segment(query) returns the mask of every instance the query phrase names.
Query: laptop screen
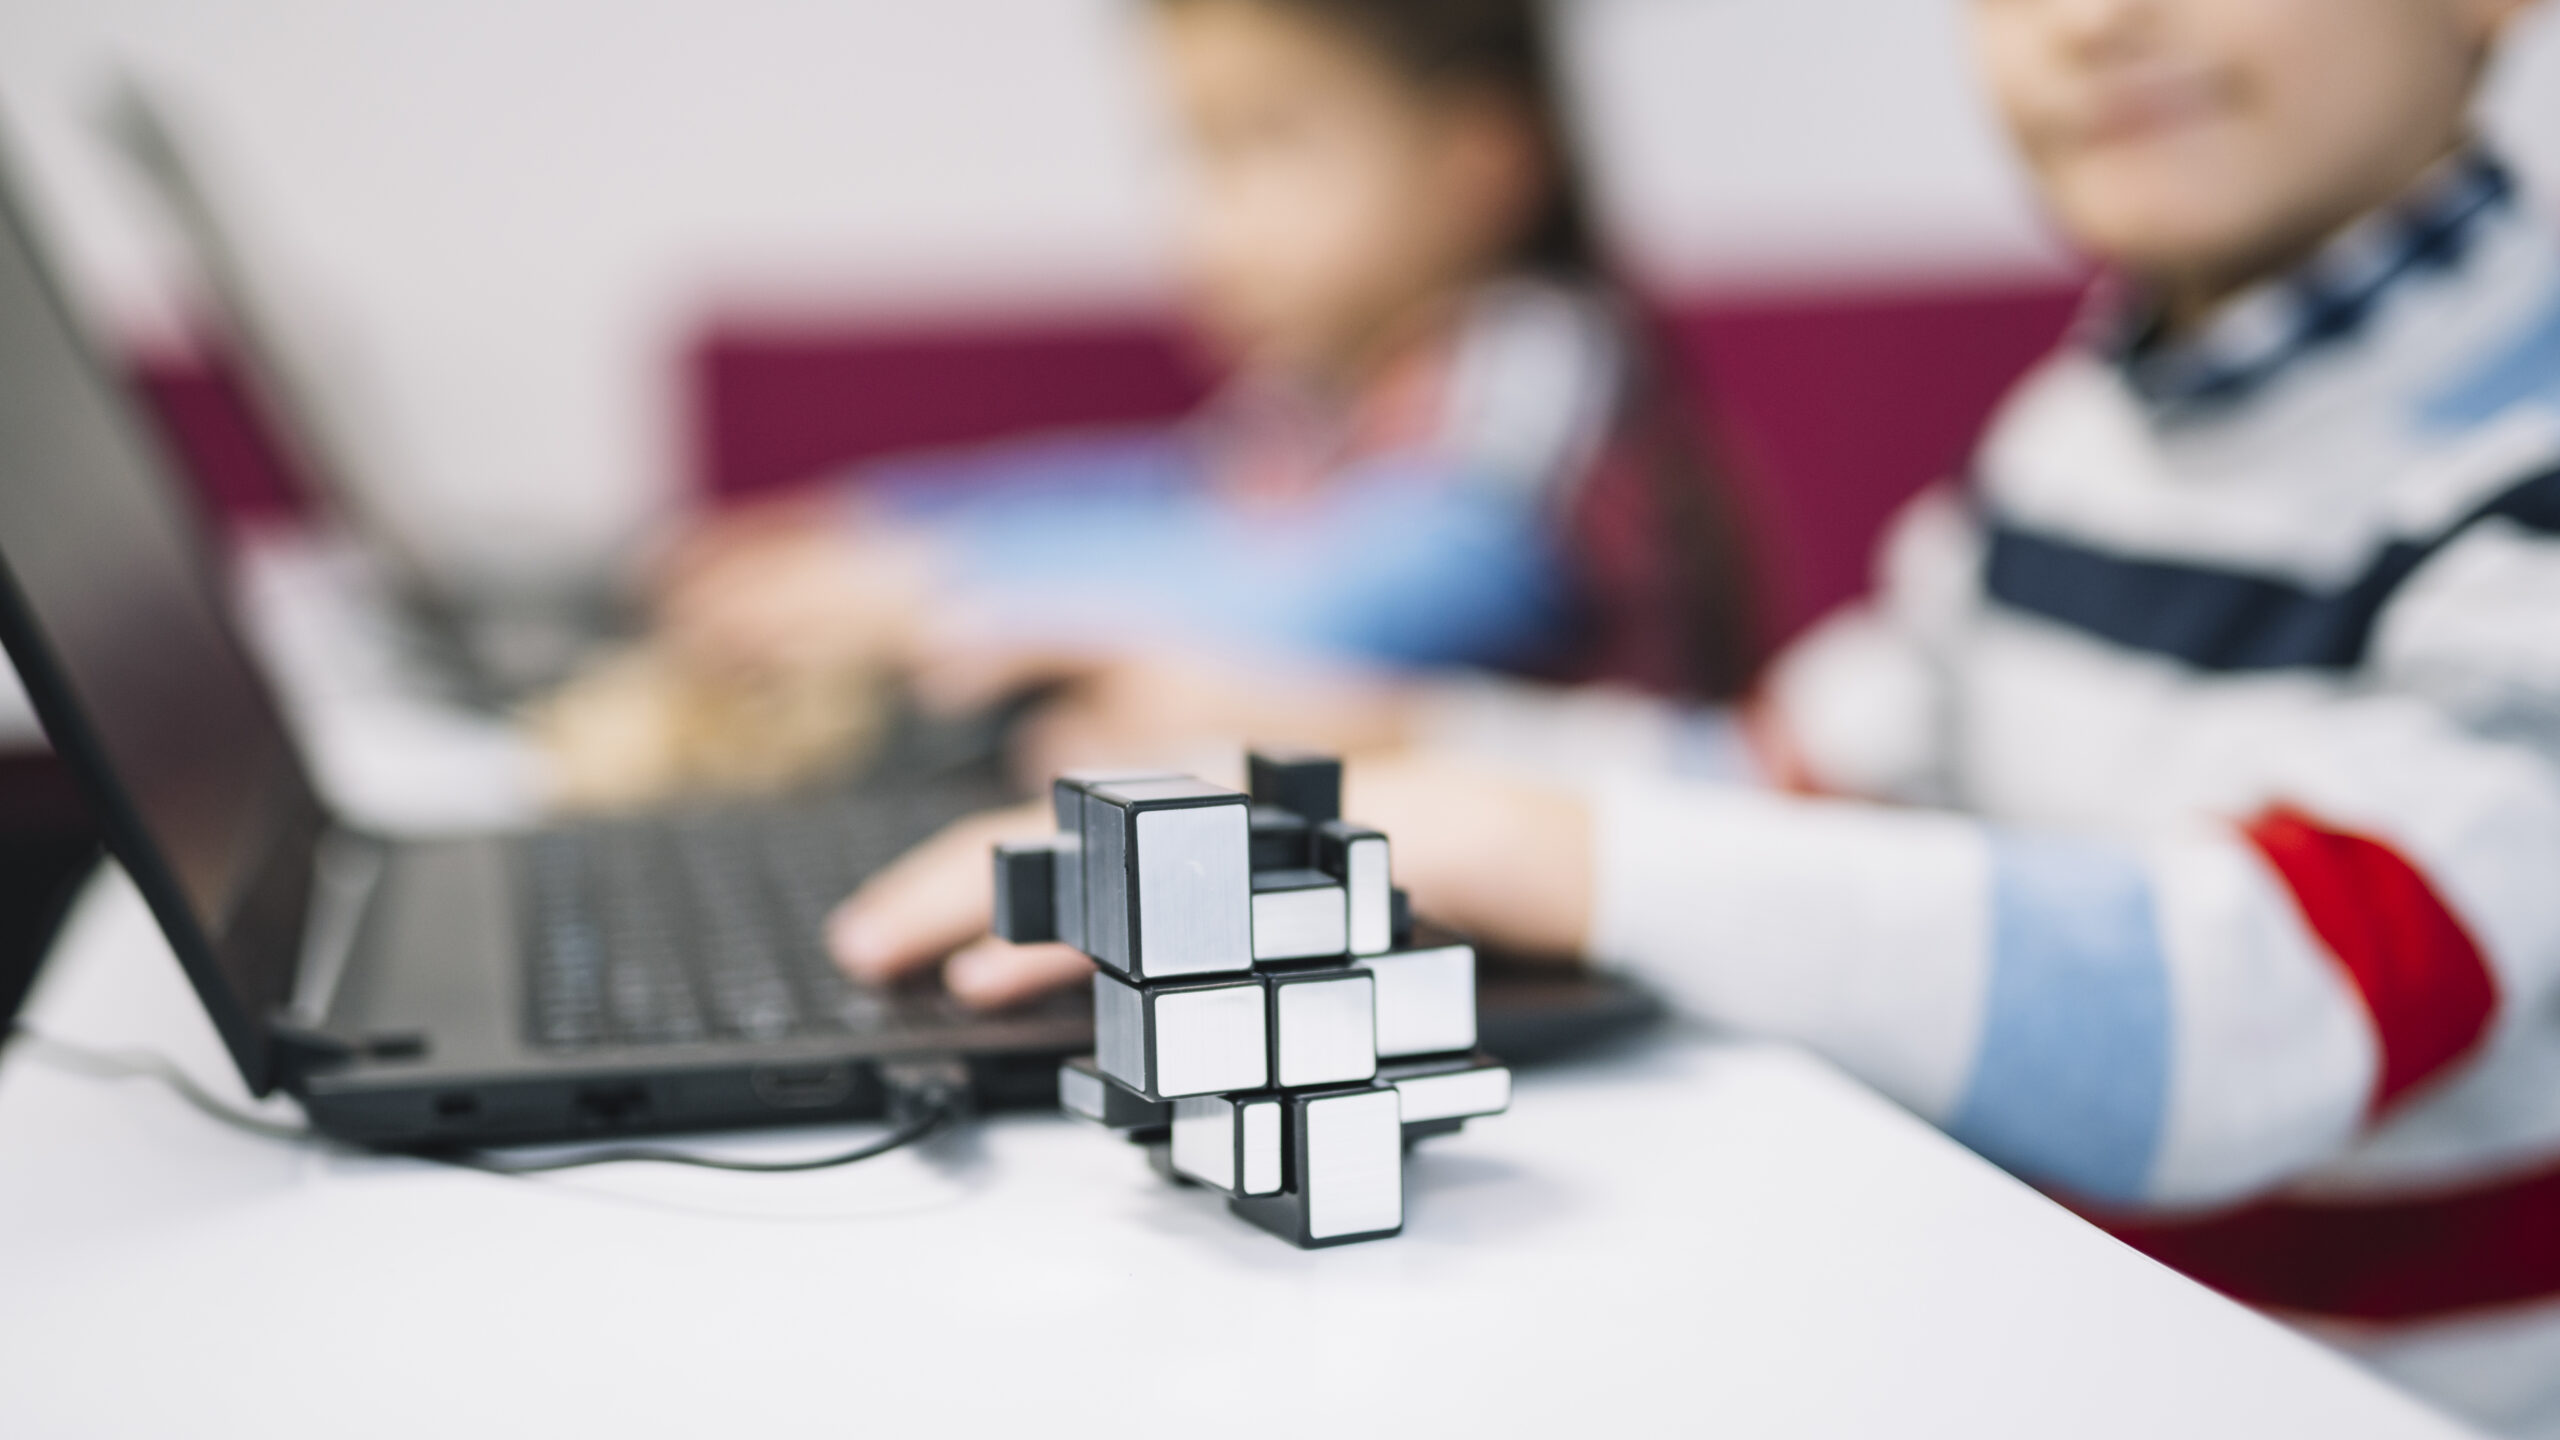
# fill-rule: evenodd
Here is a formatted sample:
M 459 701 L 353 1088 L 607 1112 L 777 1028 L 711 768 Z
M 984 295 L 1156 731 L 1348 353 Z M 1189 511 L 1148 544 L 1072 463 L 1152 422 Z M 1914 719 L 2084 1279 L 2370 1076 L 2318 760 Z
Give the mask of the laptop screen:
M 287 998 L 319 810 L 271 696 L 227 620 L 213 561 L 153 434 L 89 349 L 34 247 L 30 224 L 5 174 L 0 174 L 0 628 L 58 751 L 81 772 L 119 856 L 145 891 L 253 1084 L 264 1088 L 263 1018 Z

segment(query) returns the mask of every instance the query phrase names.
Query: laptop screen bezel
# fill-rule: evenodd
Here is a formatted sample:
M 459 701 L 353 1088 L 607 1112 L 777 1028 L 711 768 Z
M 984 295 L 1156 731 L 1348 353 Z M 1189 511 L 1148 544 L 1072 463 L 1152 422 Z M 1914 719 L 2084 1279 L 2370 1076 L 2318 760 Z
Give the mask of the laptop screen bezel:
M 288 732 L 281 750 L 291 763 L 272 795 L 263 851 L 244 865 L 237 899 L 220 934 L 206 930 L 71 685 L 69 675 L 4 554 L 0 554 L 0 636 L 50 742 L 79 782 L 110 848 L 142 893 L 252 1093 L 266 1095 L 279 1081 L 272 1025 L 294 989 L 310 896 L 314 854 L 331 823 Z M 67 300 L 66 291 L 23 201 L 18 169 L 0 153 L 0 225 L 28 263 L 52 322 L 107 408 L 139 439 L 167 504 L 184 508 L 165 437 L 138 409 L 130 387 L 106 364 Z M 206 584 L 218 598 L 220 566 L 199 514 L 182 516 Z M 243 654 L 250 652 L 219 603 L 214 614 Z M 268 714 L 281 715 L 271 690 L 266 696 Z

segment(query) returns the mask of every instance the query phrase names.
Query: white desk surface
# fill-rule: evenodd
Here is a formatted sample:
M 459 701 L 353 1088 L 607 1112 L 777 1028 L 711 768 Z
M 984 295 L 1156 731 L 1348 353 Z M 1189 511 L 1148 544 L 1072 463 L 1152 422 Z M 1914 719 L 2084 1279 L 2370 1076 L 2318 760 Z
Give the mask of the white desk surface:
M 1788 1051 L 1671 1035 L 1612 1061 L 1524 1076 L 1513 1112 L 1424 1147 L 1408 1167 L 1408 1230 L 1390 1241 L 1302 1254 L 1152 1176 L 1135 1149 L 1100 1131 L 1046 1115 L 1000 1117 L 930 1148 L 831 1173 L 761 1178 L 640 1167 L 525 1181 L 264 1141 L 215 1126 L 152 1085 L 75 1079 L 15 1054 L 0 1069 L 0 1429 L 13 1437 L 279 1435 L 1371 1435 L 1696 1433 L 1742 1436 L 2419 1436 L 2459 1432 L 2321 1348 L 2140 1258 L 1826 1067 Z M 155 1046 L 232 1088 L 217 1042 L 130 886 L 111 869 L 86 894 L 34 1005 L 33 1023 L 65 1038 Z M 853 1128 L 707 1141 L 737 1153 L 811 1152 L 864 1134 Z

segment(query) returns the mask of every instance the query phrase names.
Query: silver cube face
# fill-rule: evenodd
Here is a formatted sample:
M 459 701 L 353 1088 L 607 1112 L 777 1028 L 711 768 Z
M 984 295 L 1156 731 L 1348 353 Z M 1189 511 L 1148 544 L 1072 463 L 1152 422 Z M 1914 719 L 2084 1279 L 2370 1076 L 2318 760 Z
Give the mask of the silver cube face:
M 1217 1188 L 1244 1195 L 1276 1194 L 1282 1186 L 1282 1105 L 1277 1099 L 1210 1096 L 1173 1101 L 1169 1159 L 1176 1172 Z
M 1472 1050 L 1477 1038 L 1474 952 L 1469 945 L 1452 945 L 1362 958 L 1355 963 L 1376 980 L 1376 1047 L 1381 1058 Z
M 1062 1066 L 1059 1073 L 1060 1101 L 1062 1108 L 1081 1117 L 1098 1122 L 1104 1119 L 1106 1112 L 1105 1082 L 1097 1077 L 1070 1066 Z
M 1392 885 L 1388 841 L 1374 836 L 1353 841 L 1347 848 L 1345 872 L 1350 953 L 1368 955 L 1386 952 L 1392 945 Z
M 1285 1088 L 1363 1081 L 1377 1073 L 1372 976 L 1362 971 L 1347 971 L 1319 980 L 1300 980 L 1273 984 L 1276 1083 Z
M 1399 1096 L 1389 1088 L 1348 1095 L 1319 1097 L 1306 1103 L 1303 1119 L 1307 1132 L 1302 1153 L 1306 1173 L 1299 1178 L 1305 1199 L 1307 1232 L 1317 1240 L 1398 1228 L 1402 1222 L 1402 1127 Z
M 1220 1189 L 1237 1189 L 1236 1103 L 1222 1096 L 1175 1100 L 1170 1128 L 1170 1163 L 1177 1172 Z
M 1153 997 L 1156 1093 L 1165 1097 L 1196 1096 L 1264 1088 L 1268 1080 L 1264 988 L 1257 982 L 1164 993 Z
M 1471 1118 L 1501 1113 L 1509 1107 L 1512 1075 L 1506 1066 L 1486 1063 L 1430 1074 L 1399 1076 L 1391 1081 L 1399 1095 L 1404 1123 Z
M 1317 871 L 1291 872 L 1292 881 L 1302 875 L 1306 882 L 1273 887 L 1262 877 L 1252 895 L 1253 955 L 1257 962 L 1314 959 L 1344 955 L 1349 947 L 1345 890 Z
M 1140 990 L 1099 972 L 1093 978 L 1095 1006 L 1096 1066 L 1105 1074 L 1134 1090 L 1145 1090 L 1147 1083 L 1147 1048 L 1145 998 Z
M 1137 958 L 1148 979 L 1248 969 L 1253 959 L 1249 819 L 1246 805 L 1239 803 L 1140 812 L 1135 821 Z
M 1127 973 L 1131 970 L 1129 909 L 1126 903 L 1126 864 L 1127 834 L 1123 816 L 1088 796 L 1084 804 L 1078 862 L 1082 889 L 1080 926 L 1086 953 L 1104 966 Z
M 1240 1104 L 1237 1108 L 1238 1191 L 1250 1195 L 1278 1193 L 1282 1186 L 1283 1106 L 1276 1100 L 1258 1100 Z
M 1087 928 L 1089 884 L 1083 859 L 1084 843 L 1085 792 L 1093 786 L 1163 778 L 1166 772 L 1150 770 L 1069 771 L 1052 784 L 1053 815 L 1060 830 L 1055 840 L 1057 855 L 1053 872 L 1053 919 L 1060 940 L 1091 955 L 1097 950 Z
M 1081 835 L 1076 831 L 1055 836 L 1052 881 L 1053 923 L 1060 941 L 1080 950 L 1087 949 L 1085 918 L 1085 883 L 1083 874 Z

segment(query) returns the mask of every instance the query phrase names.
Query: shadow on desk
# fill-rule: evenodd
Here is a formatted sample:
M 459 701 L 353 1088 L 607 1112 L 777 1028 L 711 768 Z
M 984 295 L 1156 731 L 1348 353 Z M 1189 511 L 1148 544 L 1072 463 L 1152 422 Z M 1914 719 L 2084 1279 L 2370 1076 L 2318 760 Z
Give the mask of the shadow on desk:
M 66 772 L 49 751 L 0 751 L 0 1026 L 15 1015 L 69 903 L 102 854 L 100 842 L 83 801 Z

